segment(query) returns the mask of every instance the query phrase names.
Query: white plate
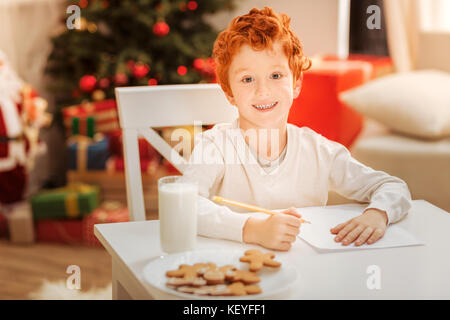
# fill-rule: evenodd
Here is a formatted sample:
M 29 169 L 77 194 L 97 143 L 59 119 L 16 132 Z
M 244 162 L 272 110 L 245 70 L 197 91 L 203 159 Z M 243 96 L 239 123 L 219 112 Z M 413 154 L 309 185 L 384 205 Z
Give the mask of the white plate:
M 258 284 L 262 290 L 262 294 L 244 296 L 230 297 L 222 297 L 202 296 L 178 292 L 176 290 L 165 285 L 167 278 L 165 274 L 169 270 L 177 270 L 180 264 L 190 264 L 210 262 L 214 263 L 218 266 L 230 264 L 240 269 L 248 270 L 249 264 L 240 262 L 239 258 L 244 255 L 244 250 L 231 250 L 209 249 L 207 250 L 198 250 L 166 255 L 157 258 L 148 263 L 143 269 L 144 277 L 148 284 L 170 295 L 188 299 L 268 299 L 272 298 L 281 299 L 296 281 L 298 276 L 296 269 L 288 265 L 281 259 L 276 256 L 275 259 L 283 264 L 280 268 L 273 268 L 265 267 L 257 273 L 261 280 Z

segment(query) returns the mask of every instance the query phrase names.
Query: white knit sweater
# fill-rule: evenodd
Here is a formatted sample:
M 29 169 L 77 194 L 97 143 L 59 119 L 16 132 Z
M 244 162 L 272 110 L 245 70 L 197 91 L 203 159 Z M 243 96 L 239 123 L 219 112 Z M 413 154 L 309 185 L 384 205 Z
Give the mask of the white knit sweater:
M 380 171 L 376 171 L 355 160 L 343 145 L 329 140 L 307 127 L 300 128 L 291 124 L 287 124 L 287 147 L 286 154 L 277 168 L 268 172 L 262 168 L 246 143 L 236 121 L 230 124 L 220 124 L 198 135 L 195 140 L 195 146 L 190 158 L 190 165 L 183 175 L 199 183 L 198 222 L 198 234 L 209 237 L 242 241 L 242 230 L 247 219 L 255 214 L 245 214 L 246 210 L 237 207 L 217 204 L 209 200 L 216 195 L 270 209 L 285 209 L 292 206 L 296 208 L 327 205 L 328 192 L 332 190 L 350 199 L 368 203 L 366 208 L 376 208 L 386 211 L 389 223 L 396 222 L 406 214 L 410 207 L 411 196 L 407 186 L 402 180 Z

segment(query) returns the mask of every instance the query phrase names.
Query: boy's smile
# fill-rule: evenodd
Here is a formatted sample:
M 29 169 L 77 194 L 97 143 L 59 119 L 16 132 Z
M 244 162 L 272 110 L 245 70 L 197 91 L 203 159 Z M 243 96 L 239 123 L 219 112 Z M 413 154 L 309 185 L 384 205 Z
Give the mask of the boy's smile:
M 257 51 L 246 44 L 242 45 L 239 52 L 235 54 L 229 69 L 229 80 L 230 86 L 233 96 L 227 95 L 228 100 L 239 109 L 240 128 L 244 130 L 253 129 L 279 129 L 284 133 L 290 108 L 294 99 L 299 95 L 301 86 L 300 80 L 294 84 L 292 71 L 290 70 L 288 59 L 284 53 L 281 43 L 277 41 L 273 43 L 273 50 L 267 49 Z

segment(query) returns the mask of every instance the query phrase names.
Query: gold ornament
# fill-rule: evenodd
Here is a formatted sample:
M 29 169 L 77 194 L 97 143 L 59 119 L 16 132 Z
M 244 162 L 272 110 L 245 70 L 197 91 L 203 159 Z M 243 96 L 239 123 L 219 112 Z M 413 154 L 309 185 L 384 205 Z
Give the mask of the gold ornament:
M 105 94 L 103 90 L 98 89 L 93 92 L 92 97 L 95 101 L 99 101 L 104 100 L 106 95 Z

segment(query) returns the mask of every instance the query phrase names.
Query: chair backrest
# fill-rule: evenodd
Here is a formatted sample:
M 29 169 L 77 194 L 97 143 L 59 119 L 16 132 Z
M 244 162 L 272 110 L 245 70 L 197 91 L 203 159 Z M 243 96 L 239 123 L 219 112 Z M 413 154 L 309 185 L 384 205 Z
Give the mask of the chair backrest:
M 145 210 L 138 143 L 139 136 L 143 136 L 156 150 L 183 174 L 187 161 L 163 139 L 152 127 L 164 127 L 198 125 L 211 125 L 224 122 L 233 122 L 238 116 L 237 109 L 229 103 L 218 84 L 193 84 L 191 85 L 166 85 L 116 88 L 115 93 L 118 106 L 119 119 L 123 134 L 124 156 L 127 196 L 127 203 L 131 221 L 145 220 Z

